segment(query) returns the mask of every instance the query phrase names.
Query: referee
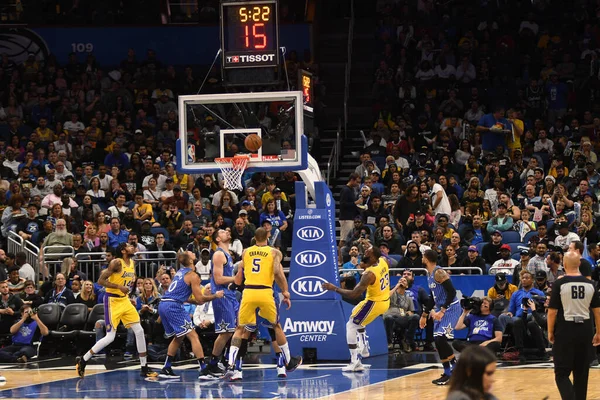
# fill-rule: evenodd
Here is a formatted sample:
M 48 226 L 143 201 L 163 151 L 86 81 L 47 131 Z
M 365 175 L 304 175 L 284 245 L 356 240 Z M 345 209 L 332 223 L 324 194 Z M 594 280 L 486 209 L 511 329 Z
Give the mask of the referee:
M 591 281 L 579 273 L 580 255 L 570 250 L 564 256 L 563 261 L 566 275 L 561 277 L 554 283 L 548 311 L 548 339 L 553 345 L 556 384 L 563 400 L 586 400 L 590 358 L 593 353 L 591 347 L 600 345 L 600 298 Z M 596 332 L 593 336 L 593 325 L 590 316 L 590 307 L 593 312 L 596 324 Z M 573 371 L 573 384 L 568 378 Z

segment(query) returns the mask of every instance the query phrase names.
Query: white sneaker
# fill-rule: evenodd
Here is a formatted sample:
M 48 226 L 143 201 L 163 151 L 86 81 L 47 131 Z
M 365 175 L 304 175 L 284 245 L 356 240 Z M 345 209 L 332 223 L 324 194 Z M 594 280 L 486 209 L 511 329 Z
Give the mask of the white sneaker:
M 356 360 L 355 362 L 352 362 L 348 365 L 342 368 L 342 372 L 361 372 L 365 369 L 360 360 Z
M 358 351 L 359 355 L 363 358 L 366 358 L 370 356 L 370 349 L 369 342 L 367 341 L 363 343 L 362 341 L 359 341 L 358 346 Z
M 286 378 L 287 376 L 287 374 L 285 366 L 281 366 L 283 367 L 277 367 L 277 376 L 280 378 Z
M 242 372 L 243 371 L 235 370 L 234 370 L 232 374 L 229 375 L 229 381 L 241 381 L 243 377 Z

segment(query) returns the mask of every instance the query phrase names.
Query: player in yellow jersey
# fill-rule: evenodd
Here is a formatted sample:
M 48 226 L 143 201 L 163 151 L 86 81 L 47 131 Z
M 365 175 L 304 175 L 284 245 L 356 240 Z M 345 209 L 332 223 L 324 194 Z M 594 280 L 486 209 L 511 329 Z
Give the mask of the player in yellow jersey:
M 381 255 L 379 248 L 371 247 L 365 251 L 360 267 L 365 270 L 359 283 L 353 290 L 342 289 L 330 283 L 323 284 L 323 289 L 337 292 L 348 298 L 359 298 L 366 290 L 366 297 L 353 310 L 346 326 L 347 341 L 351 357 L 351 361 L 349 365 L 341 369 L 345 372 L 359 372 L 365 370 L 358 355 L 365 357 L 369 357 L 369 347 L 365 330 L 366 326 L 388 310 L 390 294 L 389 271 L 388 263 Z
M 282 253 L 277 249 L 267 245 L 267 231 L 263 228 L 258 228 L 255 233 L 256 244 L 244 250 L 239 268 L 234 281 L 235 285 L 240 286 L 244 283 L 244 289 L 238 315 L 238 325 L 232 339 L 229 354 L 229 368 L 226 374 L 227 379 L 234 381 L 242 379 L 242 361 L 247 349 L 248 339 L 251 332 L 257 329 L 257 310 L 260 317 L 267 321 L 270 326 L 269 332 L 281 350 L 281 358 L 278 362 L 278 375 L 285 376 L 285 371 L 290 372 L 296 369 L 302 362 L 302 357 L 291 357 L 287 339 L 279 322 L 279 315 L 272 284 L 276 282 L 282 292 L 283 302 L 287 305 L 287 309 L 291 308 L 290 294 L 288 290 L 288 284 L 281 265 Z M 279 373 L 279 368 L 284 368 L 283 374 Z
M 117 327 L 121 321 L 126 328 L 131 328 L 135 335 L 136 343 L 141 365 L 141 377 L 155 377 L 159 375 L 147 366 L 146 343 L 138 312 L 129 299 L 128 295 L 136 278 L 133 256 L 136 249 L 129 243 L 119 243 L 116 252 L 122 257 L 113 259 L 105 270 L 103 270 L 97 282 L 106 288 L 106 293 L 104 299 L 104 305 L 106 328 L 106 336 L 100 340 L 82 357 L 76 357 L 76 368 L 79 376 L 83 377 L 85 373 L 85 367 L 90 358 L 115 340 Z

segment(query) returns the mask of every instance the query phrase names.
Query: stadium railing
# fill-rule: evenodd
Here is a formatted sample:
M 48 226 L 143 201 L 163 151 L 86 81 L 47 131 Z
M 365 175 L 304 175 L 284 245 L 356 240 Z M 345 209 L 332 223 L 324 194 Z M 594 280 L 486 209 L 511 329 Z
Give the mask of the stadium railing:
M 348 103 L 350 91 L 351 66 L 352 64 L 353 36 L 355 19 L 354 10 L 354 0 L 350 0 L 350 18 L 348 32 L 347 55 L 347 61 L 345 67 L 345 79 L 344 102 L 344 138 L 348 138 Z
M 327 163 L 326 180 L 327 184 L 330 185 L 331 176 L 335 177 L 337 174 L 339 166 L 340 151 L 341 143 L 341 120 L 338 120 L 338 127 L 336 135 L 336 139 L 333 146 Z

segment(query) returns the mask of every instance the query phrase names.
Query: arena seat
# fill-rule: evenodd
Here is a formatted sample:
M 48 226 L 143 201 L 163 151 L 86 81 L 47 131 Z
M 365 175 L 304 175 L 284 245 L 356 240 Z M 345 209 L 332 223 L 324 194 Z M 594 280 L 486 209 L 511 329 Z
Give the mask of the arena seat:
M 79 331 L 79 337 L 90 338 L 95 340 L 96 334 L 95 329 L 95 325 L 98 320 L 104 320 L 104 304 L 96 304 L 88 314 L 87 321 L 83 329 Z
M 480 255 L 482 254 L 482 251 L 483 247 L 489 242 L 481 242 L 476 245 L 476 247 Z
M 536 231 L 529 231 L 525 236 L 523 240 L 523 243 L 528 244 L 532 237 L 533 238 L 534 236 L 538 236 L 538 232 Z
M 521 242 L 521 238 L 519 233 L 515 231 L 504 231 L 506 232 L 502 232 L 502 236 L 504 244 L 505 243 L 514 243 Z

